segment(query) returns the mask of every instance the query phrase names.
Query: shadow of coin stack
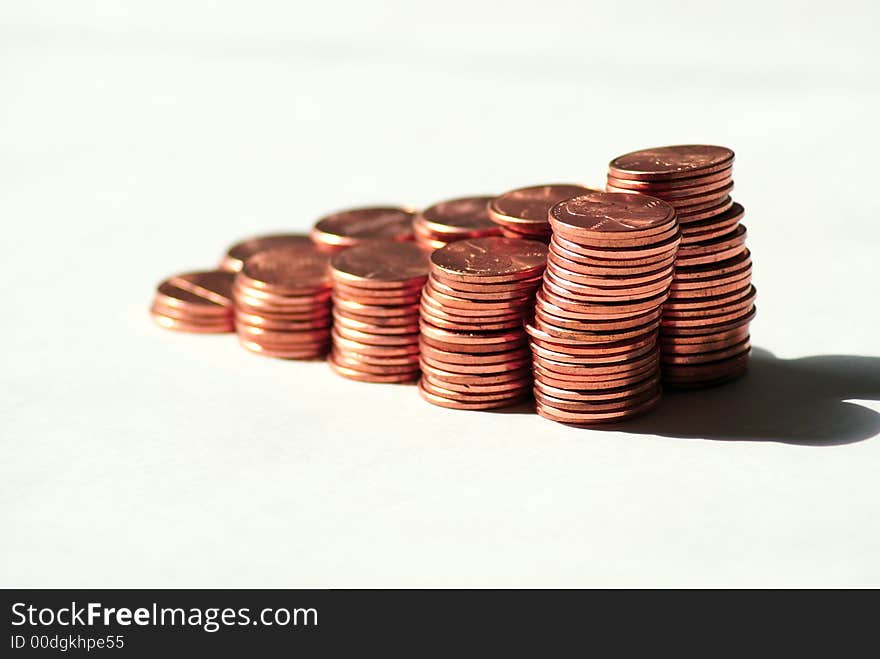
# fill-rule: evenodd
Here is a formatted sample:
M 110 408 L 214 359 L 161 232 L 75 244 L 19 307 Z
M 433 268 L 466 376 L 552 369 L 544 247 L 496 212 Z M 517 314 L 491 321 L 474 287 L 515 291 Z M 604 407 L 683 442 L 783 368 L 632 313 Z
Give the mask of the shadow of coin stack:
M 162 327 L 179 331 L 197 333 L 225 333 L 234 331 L 232 292 L 234 274 L 215 270 L 186 273 L 172 277 L 164 281 L 158 286 L 150 312 L 155 322 Z
M 548 243 L 552 234 L 548 216 L 549 208 L 562 201 L 594 190 L 577 184 L 548 184 L 546 185 L 530 186 L 509 191 L 491 200 L 488 208 L 489 218 L 500 227 L 504 237 L 530 239 Z
M 441 202 L 428 207 L 417 215 L 413 223 L 415 241 L 427 251 L 441 248 L 450 243 L 465 239 L 502 235 L 501 231 L 489 217 L 487 206 L 493 197 L 464 197 Z
M 546 264 L 547 246 L 536 241 L 491 237 L 456 241 L 432 253 L 429 279 L 423 290 L 421 305 L 420 341 L 422 377 L 418 385 L 422 397 L 433 404 L 454 409 L 476 410 L 507 407 L 529 397 L 532 381 L 530 357 L 523 322 L 532 311 L 535 292 Z
M 673 261 L 681 237 L 672 206 L 652 197 L 600 192 L 591 192 L 556 204 L 548 214 L 553 231 L 542 289 L 538 294 L 533 322 L 527 325 L 534 362 L 534 391 L 538 414 L 555 421 L 583 426 L 626 419 L 653 409 L 660 397 L 659 349 L 657 342 L 662 304 L 666 300 L 673 275 Z
M 329 362 L 335 372 L 347 378 L 361 381 L 386 383 L 413 382 L 419 378 L 419 304 L 421 291 L 428 274 L 428 261 L 425 252 L 413 243 L 377 241 L 348 249 L 333 256 L 331 260 L 331 274 L 333 281 L 334 321 L 332 334 L 333 348 Z
M 663 199 L 675 207 L 682 234 L 670 296 L 664 307 L 660 334 L 662 375 L 665 384 L 681 387 L 709 386 L 735 378 L 746 371 L 750 353 L 749 324 L 754 317 L 756 292 L 751 283 L 751 256 L 745 245 L 746 229 L 740 222 L 745 210 L 731 199 L 734 152 L 724 147 L 706 145 L 682 145 L 637 151 L 614 159 L 609 166 L 607 189 L 622 192 L 637 192 Z
M 320 251 L 330 254 L 370 241 L 376 240 L 405 242 L 414 240 L 413 225 L 414 211 L 400 207 L 364 207 L 345 210 L 331 214 L 320 219 L 309 233 L 311 238 Z
M 247 258 L 236 276 L 233 290 L 235 305 L 235 324 L 240 343 L 250 351 L 266 356 L 289 359 L 310 359 L 324 356 L 329 349 L 331 317 L 330 299 L 331 291 L 328 270 L 328 256 L 319 252 L 313 244 L 299 243 L 261 251 Z

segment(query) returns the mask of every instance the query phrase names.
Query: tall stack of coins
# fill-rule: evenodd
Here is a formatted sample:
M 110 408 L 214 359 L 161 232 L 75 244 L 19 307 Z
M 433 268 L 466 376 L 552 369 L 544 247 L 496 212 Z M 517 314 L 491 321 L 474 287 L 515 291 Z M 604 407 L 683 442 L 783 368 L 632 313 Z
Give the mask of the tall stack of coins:
M 354 380 L 391 383 L 416 381 L 419 375 L 419 305 L 421 290 L 428 274 L 428 261 L 424 251 L 412 243 L 375 242 L 348 249 L 333 256 L 331 261 L 334 295 L 333 351 L 329 360 L 332 368 L 339 374 Z
M 624 192 L 639 192 L 664 199 L 676 208 L 683 236 L 675 264 L 675 275 L 669 300 L 665 305 L 661 327 L 661 360 L 664 383 L 676 386 L 697 387 L 719 383 L 741 375 L 747 368 L 750 351 L 749 325 L 755 314 L 755 289 L 751 284 L 751 256 L 745 245 L 746 229 L 740 222 L 745 210 L 731 199 L 734 152 L 724 147 L 705 145 L 683 145 L 638 151 L 614 159 L 609 166 L 608 189 Z
M 308 235 L 291 233 L 289 234 L 274 234 L 255 237 L 238 242 L 230 247 L 219 265 L 219 269 L 234 272 L 241 271 L 245 260 L 257 253 L 268 249 L 290 245 L 300 245 L 312 243 Z
M 672 206 L 652 197 L 600 192 L 592 192 L 556 204 L 548 214 L 553 231 L 542 289 L 538 294 L 533 323 L 527 325 L 534 361 L 534 391 L 539 415 L 559 422 L 586 425 L 620 420 L 648 411 L 656 405 L 660 396 L 659 350 L 657 340 L 662 305 L 666 299 L 673 275 L 673 263 L 681 235 Z
M 417 215 L 413 225 L 416 242 L 428 251 L 441 248 L 450 243 L 465 239 L 501 235 L 499 228 L 490 220 L 487 207 L 492 198 L 483 196 L 459 198 L 438 203 L 429 207 Z
M 234 291 L 235 309 L 235 327 L 241 344 L 247 349 L 262 355 L 288 359 L 309 359 L 323 356 L 329 350 L 331 318 L 331 284 L 328 271 L 328 256 L 319 252 L 314 245 L 298 243 L 257 252 L 245 261 L 241 270 L 235 276 Z
M 516 189 L 503 194 L 490 201 L 488 209 L 489 217 L 500 227 L 503 236 L 513 238 L 524 238 L 549 242 L 552 232 L 548 218 L 549 209 L 561 201 L 593 191 L 589 188 L 574 184 L 547 184 Z
M 232 294 L 233 274 L 214 270 L 186 273 L 172 277 L 162 282 L 158 287 L 150 312 L 156 323 L 167 329 L 198 333 L 222 333 L 234 331 Z
M 547 247 L 541 242 L 497 237 L 487 237 L 454 242 L 431 254 L 431 274 L 424 288 L 421 303 L 421 367 L 420 394 L 430 403 L 456 409 L 487 409 L 509 406 L 529 396 L 532 381 L 530 357 L 523 322 L 532 311 L 535 291 L 540 284 L 547 257 Z
M 413 226 L 414 210 L 400 207 L 370 207 L 346 210 L 329 215 L 319 220 L 311 231 L 311 238 L 321 251 L 332 254 L 365 242 L 376 240 L 405 242 L 414 240 Z

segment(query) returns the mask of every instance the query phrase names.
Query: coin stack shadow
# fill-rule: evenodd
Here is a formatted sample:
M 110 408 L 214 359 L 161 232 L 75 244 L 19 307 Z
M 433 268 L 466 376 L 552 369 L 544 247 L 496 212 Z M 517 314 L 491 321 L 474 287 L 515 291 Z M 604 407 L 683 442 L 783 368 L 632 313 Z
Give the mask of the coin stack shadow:
M 548 184 L 514 189 L 491 200 L 488 207 L 488 213 L 491 220 L 499 226 L 504 237 L 530 239 L 548 243 L 553 233 L 548 218 L 548 212 L 554 205 L 564 200 L 592 191 L 592 189 L 576 184 Z
M 429 252 L 441 248 L 450 243 L 466 239 L 501 235 L 501 230 L 489 218 L 487 206 L 493 197 L 464 197 L 440 202 L 429 207 L 416 215 L 413 226 L 416 243 Z
M 377 241 L 348 249 L 333 256 L 331 260 L 331 274 L 333 281 L 333 350 L 328 361 L 335 372 L 350 379 L 369 382 L 390 383 L 414 382 L 419 376 L 419 306 L 421 291 L 428 274 L 427 256 L 416 244 L 404 242 Z
M 150 312 L 155 322 L 163 328 L 192 333 L 226 333 L 234 331 L 232 292 L 234 274 L 220 271 L 202 271 L 181 274 L 159 283 Z
M 320 251 L 331 254 L 372 240 L 405 242 L 414 240 L 413 223 L 415 212 L 411 209 L 400 207 L 365 207 L 341 211 L 321 218 L 314 226 L 310 233 L 311 238 Z
M 330 303 L 331 290 L 327 267 L 328 257 L 318 251 L 313 244 L 297 243 L 261 251 L 246 259 L 241 270 L 235 276 L 234 291 L 235 309 L 235 324 L 240 343 L 248 350 L 266 356 L 288 359 L 312 359 L 322 357 L 327 353 L 330 343 L 331 310 Z
M 664 384 L 680 387 L 708 386 L 735 378 L 747 370 L 750 351 L 749 324 L 754 317 L 756 292 L 751 283 L 751 256 L 745 245 L 746 229 L 740 222 L 745 210 L 731 199 L 734 153 L 729 148 L 707 145 L 683 145 L 638 151 L 618 157 L 609 164 L 607 189 L 623 192 L 637 192 L 663 199 L 675 207 L 683 235 L 675 263 L 675 274 L 669 298 L 664 307 L 660 335 L 662 373 Z
M 533 307 L 535 292 L 546 264 L 547 247 L 540 242 L 498 237 L 487 237 L 454 242 L 431 254 L 431 274 L 423 290 L 421 305 L 421 378 L 419 388 L 422 397 L 433 404 L 454 409 L 476 410 L 507 407 L 529 397 L 532 381 L 530 356 L 523 324 Z
M 661 311 L 673 276 L 672 266 L 680 236 L 673 208 L 665 202 L 648 197 L 600 192 L 594 192 L 561 202 L 552 208 L 549 215 L 553 231 L 542 289 L 538 294 L 533 322 L 527 325 L 534 361 L 534 392 L 538 414 L 555 421 L 579 425 L 589 425 L 620 420 L 646 412 L 656 406 L 660 396 L 659 350 L 657 342 Z

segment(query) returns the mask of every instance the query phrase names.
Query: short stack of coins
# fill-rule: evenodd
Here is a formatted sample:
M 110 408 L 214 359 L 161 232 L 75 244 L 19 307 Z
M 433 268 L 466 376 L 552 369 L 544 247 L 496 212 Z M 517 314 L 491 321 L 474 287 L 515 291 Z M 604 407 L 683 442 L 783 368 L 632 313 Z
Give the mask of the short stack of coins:
M 331 214 L 319 220 L 312 229 L 310 235 L 316 246 L 323 252 L 331 254 L 373 240 L 405 242 L 414 240 L 413 226 L 414 210 L 400 207 L 367 207 L 346 210 Z
M 552 234 L 548 217 L 549 209 L 561 201 L 593 191 L 589 188 L 575 184 L 547 184 L 520 188 L 507 192 L 493 199 L 488 206 L 489 218 L 500 227 L 502 233 L 505 237 L 530 239 L 548 243 Z
M 469 238 L 476 238 L 501 235 L 501 231 L 489 218 L 487 207 L 492 198 L 483 196 L 457 198 L 432 205 L 417 215 L 413 224 L 416 242 L 428 251 L 441 248 L 450 243 Z
M 282 234 L 272 234 L 259 236 L 243 240 L 231 246 L 221 261 L 219 269 L 231 272 L 237 272 L 241 270 L 245 261 L 257 253 L 269 249 L 291 245 L 298 245 L 311 244 L 311 239 L 307 235 L 295 233 L 284 233 Z
M 469 410 L 488 409 L 510 406 L 529 397 L 532 383 L 531 362 L 523 321 L 532 313 L 535 293 L 546 265 L 547 247 L 541 242 L 499 237 L 459 240 L 433 252 L 431 256 L 431 274 L 424 288 L 421 303 L 421 367 L 420 394 L 429 402 L 444 407 Z
M 663 379 L 666 384 L 682 387 L 708 386 L 735 378 L 747 370 L 750 351 L 749 325 L 755 314 L 755 290 L 751 283 L 751 256 L 745 245 L 746 229 L 740 222 L 745 210 L 731 199 L 734 152 L 724 147 L 706 145 L 684 145 L 643 150 L 621 156 L 610 163 L 607 189 L 648 194 L 665 200 L 675 207 L 683 235 L 675 264 L 675 275 L 669 299 L 664 308 L 661 330 L 661 358 Z
M 150 312 L 155 322 L 163 328 L 196 333 L 224 333 L 234 331 L 232 294 L 233 274 L 220 271 L 201 271 L 178 275 L 165 280 L 158 286 Z
M 333 347 L 329 362 L 334 371 L 343 376 L 354 380 L 384 383 L 413 382 L 419 378 L 419 306 L 421 290 L 428 276 L 428 261 L 425 252 L 413 243 L 385 241 L 356 246 L 334 255 L 331 260 L 331 275 L 333 280 L 334 320 L 332 335 Z
M 553 231 L 542 289 L 538 294 L 533 323 L 527 325 L 534 361 L 534 392 L 538 413 L 551 420 L 582 426 L 616 421 L 642 414 L 656 406 L 660 396 L 659 350 L 657 341 L 661 313 L 673 276 L 673 261 L 681 237 L 673 207 L 652 197 L 600 192 L 591 192 L 555 205 L 548 214 Z
M 318 251 L 314 245 L 299 243 L 260 251 L 249 257 L 235 277 L 234 289 L 235 311 L 235 327 L 240 342 L 245 348 L 261 355 L 287 359 L 312 359 L 324 356 L 330 347 L 331 305 L 331 285 L 328 269 L 328 256 Z

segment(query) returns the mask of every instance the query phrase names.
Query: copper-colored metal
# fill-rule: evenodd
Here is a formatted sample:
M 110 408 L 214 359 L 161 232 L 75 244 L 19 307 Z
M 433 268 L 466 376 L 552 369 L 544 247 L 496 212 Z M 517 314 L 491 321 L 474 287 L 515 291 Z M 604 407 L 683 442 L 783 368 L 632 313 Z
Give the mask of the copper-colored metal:
M 354 247 L 334 255 L 330 261 L 332 276 L 337 284 L 347 284 L 354 287 L 383 290 L 419 289 L 428 276 L 429 262 L 425 253 L 412 243 L 377 242 L 371 244 Z
M 731 167 L 734 159 L 734 152 L 724 147 L 709 145 L 678 145 L 646 149 L 629 153 L 615 158 L 609 165 L 609 171 L 611 175 L 618 178 L 640 180 L 664 180 L 689 177 L 721 171 Z
M 551 208 L 561 201 L 592 191 L 591 188 L 575 184 L 547 184 L 516 189 L 500 195 L 491 201 L 488 209 L 489 217 L 505 231 L 514 233 L 514 237 L 533 237 L 546 242 L 552 232 L 547 215 Z
M 234 331 L 233 312 L 231 301 L 231 295 L 233 274 L 220 271 L 203 271 L 180 274 L 159 283 L 150 311 L 151 316 L 157 324 L 164 328 L 187 332 L 202 333 L 222 333 Z
M 366 207 L 346 210 L 331 214 L 319 220 L 309 235 L 322 251 L 333 253 L 364 242 L 373 240 L 412 241 L 414 237 L 412 225 L 415 213 L 412 209 L 400 207 Z
M 311 240 L 308 235 L 295 233 L 285 233 L 253 237 L 236 243 L 229 248 L 219 267 L 222 270 L 237 272 L 241 270 L 245 260 L 257 253 L 272 248 L 293 245 L 311 245 Z
M 500 229 L 489 218 L 487 206 L 492 197 L 464 197 L 441 202 L 428 207 L 417 216 L 414 222 L 416 240 L 423 248 L 438 249 L 452 242 L 465 239 L 501 235 Z
M 546 264 L 547 246 L 536 241 L 491 237 L 458 241 L 434 252 L 431 256 L 432 270 L 444 279 L 469 283 L 477 281 L 484 283 L 496 282 L 507 283 L 518 280 L 533 279 L 542 272 Z

